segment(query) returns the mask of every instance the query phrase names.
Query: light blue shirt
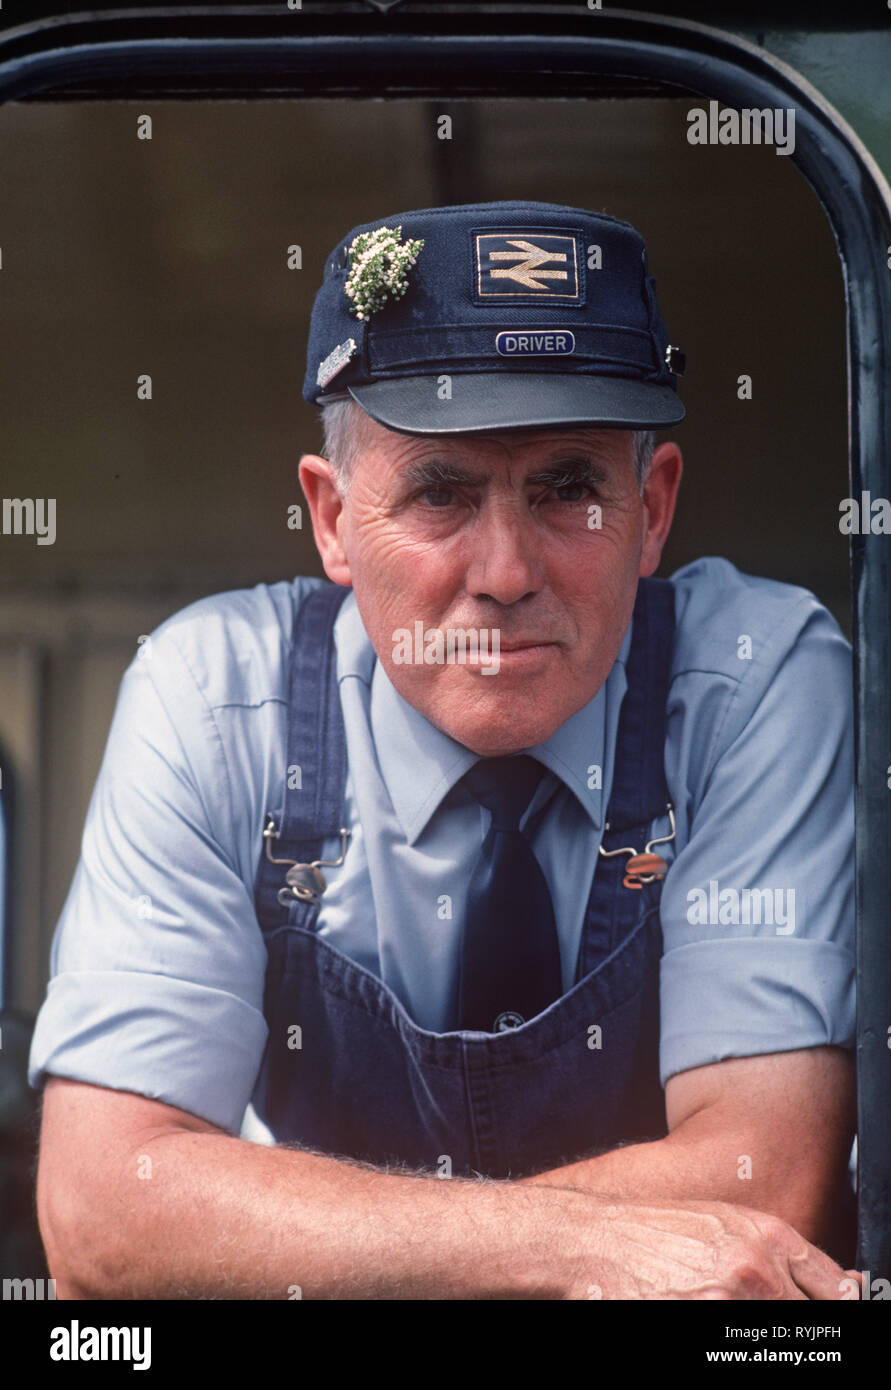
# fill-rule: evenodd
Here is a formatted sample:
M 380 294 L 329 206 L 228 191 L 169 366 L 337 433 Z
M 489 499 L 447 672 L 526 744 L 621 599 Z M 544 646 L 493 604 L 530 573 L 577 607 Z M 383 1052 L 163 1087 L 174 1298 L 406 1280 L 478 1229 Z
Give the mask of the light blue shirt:
M 54 937 L 48 993 L 38 1018 L 29 1064 L 32 1086 L 48 1073 L 145 1094 L 238 1133 L 255 1084 L 267 1034 L 262 1008 L 266 955 L 254 907 L 254 885 L 266 813 L 280 805 L 286 769 L 288 658 L 294 613 L 317 579 L 299 579 L 206 597 L 170 618 L 144 642 L 123 678 L 105 754 L 89 807 L 79 863 Z M 851 652 L 830 614 L 805 590 L 743 575 L 725 560 L 707 557 L 674 574 L 677 620 L 664 766 L 677 820 L 676 840 L 658 849 L 671 863 L 662 894 L 661 1082 L 678 1072 L 727 1058 L 829 1044 L 852 1045 L 854 1034 L 853 728 Z M 380 977 L 424 1029 L 444 1031 L 457 972 L 467 885 L 488 827 L 489 815 L 457 782 L 477 758 L 400 698 L 374 653 L 351 593 L 336 620 L 337 670 L 349 752 L 345 824 L 351 833 L 344 863 L 330 870 L 317 928 L 330 944 Z M 564 988 L 571 986 L 612 780 L 613 758 L 631 629 L 605 684 L 589 703 L 532 752 L 548 769 L 522 822 L 550 886 L 560 942 Z M 322 857 L 337 858 L 340 841 L 328 839 Z M 655 821 L 650 836 L 667 834 L 668 817 Z

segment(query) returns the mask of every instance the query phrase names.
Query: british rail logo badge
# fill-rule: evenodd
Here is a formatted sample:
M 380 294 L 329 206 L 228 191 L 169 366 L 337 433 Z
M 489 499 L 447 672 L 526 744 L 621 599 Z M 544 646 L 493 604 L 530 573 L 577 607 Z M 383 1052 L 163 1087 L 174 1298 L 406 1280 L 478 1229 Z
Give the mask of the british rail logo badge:
M 534 230 L 517 232 L 477 233 L 474 238 L 474 288 L 478 299 L 523 300 L 568 303 L 581 301 L 579 282 L 577 245 L 575 236 Z

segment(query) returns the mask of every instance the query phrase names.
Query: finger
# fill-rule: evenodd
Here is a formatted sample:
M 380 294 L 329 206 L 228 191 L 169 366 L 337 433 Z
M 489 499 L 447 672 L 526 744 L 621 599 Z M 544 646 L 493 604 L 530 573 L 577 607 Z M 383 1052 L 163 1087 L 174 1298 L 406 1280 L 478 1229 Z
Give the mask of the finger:
M 793 1280 L 809 1299 L 824 1301 L 835 1301 L 844 1299 L 850 1284 L 846 1283 L 846 1271 L 822 1251 L 809 1244 L 802 1251 L 789 1254 L 788 1259 L 789 1272 Z

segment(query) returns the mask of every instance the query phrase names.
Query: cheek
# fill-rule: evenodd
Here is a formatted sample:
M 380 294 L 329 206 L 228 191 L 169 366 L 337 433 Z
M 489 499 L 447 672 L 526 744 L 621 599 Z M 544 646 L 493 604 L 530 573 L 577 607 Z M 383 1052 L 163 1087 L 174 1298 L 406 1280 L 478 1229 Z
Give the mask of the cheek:
M 363 623 L 373 646 L 387 668 L 397 629 L 411 628 L 415 620 L 423 620 L 428 627 L 437 625 L 453 600 L 457 573 L 454 566 L 446 563 L 442 549 L 378 522 L 356 532 L 348 552 L 354 593 Z
M 613 539 L 603 536 L 563 568 L 563 584 L 559 586 L 554 576 L 557 597 L 573 617 L 578 643 L 569 660 L 586 681 L 595 673 L 599 681 L 604 679 L 618 652 L 632 615 L 637 590 L 639 557 L 635 548 L 615 543 Z
M 635 588 L 639 573 L 642 549 L 639 515 L 633 512 L 620 517 L 617 524 L 605 525 L 602 530 L 594 533 L 595 538 L 588 550 L 584 563 L 585 571 L 592 589 L 618 596 L 630 587 Z
M 453 590 L 460 577 L 461 565 L 457 548 L 451 548 L 441 540 L 376 518 L 360 522 L 348 531 L 347 550 L 355 588 L 360 584 L 377 592 L 382 602 L 414 610 Z
M 559 584 L 565 594 L 572 595 L 577 601 L 588 600 L 596 603 L 616 596 L 636 577 L 639 564 L 639 549 L 627 526 L 605 526 L 601 529 L 579 533 L 560 544 L 542 549 L 555 586 Z

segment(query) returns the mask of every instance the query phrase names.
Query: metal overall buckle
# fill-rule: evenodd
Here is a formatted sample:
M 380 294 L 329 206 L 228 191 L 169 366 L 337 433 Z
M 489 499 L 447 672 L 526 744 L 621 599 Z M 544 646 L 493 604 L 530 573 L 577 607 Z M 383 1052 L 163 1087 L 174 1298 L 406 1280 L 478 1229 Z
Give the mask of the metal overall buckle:
M 263 832 L 267 860 L 272 864 L 290 866 L 285 876 L 285 883 L 278 891 L 277 896 L 279 904 L 286 907 L 294 900 L 317 904 L 327 887 L 327 881 L 321 870 L 322 866 L 337 866 L 343 863 L 346 851 L 346 844 L 351 832 L 345 828 L 341 827 L 341 853 L 338 859 L 331 861 L 318 860 L 306 863 L 273 857 L 271 853 L 271 840 L 279 838 L 279 833 L 272 815 L 268 811 Z
M 668 869 L 668 865 L 662 857 L 651 852 L 653 845 L 670 842 L 675 838 L 675 821 L 672 804 L 668 803 L 666 808 L 670 821 L 671 830 L 669 835 L 652 839 L 646 844 L 642 853 L 631 847 L 624 847 L 607 852 L 600 845 L 599 854 L 606 858 L 626 853 L 631 856 L 626 865 L 622 886 L 635 890 L 641 890 L 643 885 L 664 877 Z M 610 827 L 607 822 L 604 828 L 607 832 Z

